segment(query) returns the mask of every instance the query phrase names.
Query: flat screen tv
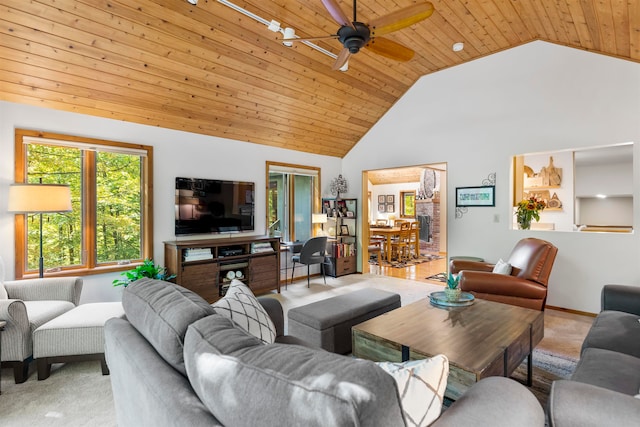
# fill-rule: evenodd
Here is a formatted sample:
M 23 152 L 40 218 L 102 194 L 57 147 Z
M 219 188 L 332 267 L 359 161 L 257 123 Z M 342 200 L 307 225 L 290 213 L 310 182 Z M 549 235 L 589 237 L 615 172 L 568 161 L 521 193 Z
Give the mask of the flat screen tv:
M 175 188 L 175 236 L 194 234 L 227 233 L 249 232 L 254 231 L 254 201 L 255 183 L 234 181 L 188 178 L 177 177 Z

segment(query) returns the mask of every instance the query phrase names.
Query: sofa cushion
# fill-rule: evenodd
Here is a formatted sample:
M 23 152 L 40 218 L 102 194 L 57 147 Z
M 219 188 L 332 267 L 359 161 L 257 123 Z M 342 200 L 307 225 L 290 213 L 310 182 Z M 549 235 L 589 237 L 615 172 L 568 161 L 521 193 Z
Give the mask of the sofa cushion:
M 263 345 L 261 341 L 233 325 L 232 321 L 218 314 L 197 321 L 190 326 L 185 339 L 185 362 L 189 379 L 194 390 L 216 418 L 225 426 L 281 426 L 286 419 L 287 425 L 322 426 L 405 426 L 393 378 L 373 363 L 297 345 L 273 344 Z
M 68 301 L 48 300 L 44 300 L 42 301 L 23 301 L 25 306 L 29 321 L 31 330 L 32 332 L 49 321 L 75 308 L 74 304 Z
M 276 328 L 272 320 L 263 307 L 253 294 L 249 287 L 239 280 L 233 279 L 225 296 L 213 304 L 216 312 L 230 319 L 242 329 L 259 339 L 266 344 L 270 344 L 274 342 L 276 337 Z
M 183 343 L 188 326 L 195 321 L 214 313 L 214 309 L 205 300 L 195 293 L 180 286 L 168 282 L 144 278 L 136 281 L 126 287 L 124 291 L 122 301 L 125 314 L 130 323 L 144 336 L 165 361 L 174 368 L 186 376 L 183 353 Z
M 640 324 L 638 315 L 617 311 L 604 311 L 599 313 L 594 322 L 582 345 L 583 350 L 590 347 L 610 350 L 627 354 L 640 358 Z
M 443 355 L 437 355 L 431 358 L 398 363 L 388 362 L 378 362 L 379 366 L 394 378 L 399 392 L 402 410 L 408 427 L 417 427 L 428 426 L 440 416 L 449 370 L 449 363 L 447 357 Z
M 638 393 L 640 386 L 640 359 L 629 355 L 608 350 L 593 348 L 586 348 L 582 353 L 581 358 L 571 379 L 576 381 L 601 387 L 629 395 L 633 396 Z

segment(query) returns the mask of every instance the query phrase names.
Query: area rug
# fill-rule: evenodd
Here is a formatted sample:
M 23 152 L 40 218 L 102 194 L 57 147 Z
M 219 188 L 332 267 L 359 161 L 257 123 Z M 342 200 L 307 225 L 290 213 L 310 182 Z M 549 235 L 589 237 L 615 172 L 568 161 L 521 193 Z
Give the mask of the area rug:
M 389 262 L 383 259 L 380 264 L 374 259 L 370 259 L 369 263 L 373 265 L 380 265 L 384 267 L 403 268 L 410 266 L 432 261 L 444 258 L 438 255 L 432 254 L 421 254 L 420 257 L 413 257 L 407 261 L 401 261 L 393 260 Z
M 545 351 L 534 349 L 533 358 L 532 386 L 528 388 L 534 395 L 540 403 L 545 412 L 547 426 L 549 425 L 548 420 L 547 402 L 553 381 L 563 379 L 570 379 L 577 365 L 577 360 Z M 525 385 L 527 378 L 527 359 L 512 373 L 511 378 Z M 445 397 L 443 407 L 444 411 L 454 402 Z
M 529 388 L 539 401 L 545 410 L 552 382 L 561 379 L 570 379 L 576 367 L 578 360 L 540 350 L 534 349 L 533 356 L 533 377 L 532 386 Z M 514 372 L 510 377 L 520 382 L 526 384 L 527 372 L 527 361 L 525 360 Z
M 445 283 L 447 282 L 447 273 L 445 272 L 441 272 L 443 273 L 438 273 L 434 275 L 426 277 L 426 280 L 431 280 L 440 282 Z

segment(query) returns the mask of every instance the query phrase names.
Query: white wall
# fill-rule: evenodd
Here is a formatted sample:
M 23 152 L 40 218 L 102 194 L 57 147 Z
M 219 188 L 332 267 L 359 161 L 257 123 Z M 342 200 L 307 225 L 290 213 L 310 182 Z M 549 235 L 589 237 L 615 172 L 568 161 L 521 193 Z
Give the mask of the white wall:
M 587 233 L 511 230 L 510 183 L 511 157 L 517 154 L 596 146 L 640 140 L 640 64 L 542 42 L 534 42 L 421 78 L 346 156 L 343 162 L 343 175 L 352 182 L 359 183 L 360 171 L 420 164 L 448 162 L 448 247 L 450 255 L 477 255 L 491 261 L 506 257 L 519 239 L 530 236 L 548 240 L 559 248 L 549 287 L 548 305 L 597 313 L 602 285 L 609 283 L 640 284 L 640 235 L 619 233 Z M 496 172 L 496 208 L 469 208 L 467 213 L 456 219 L 453 193 L 456 187 L 480 185 L 491 172 Z M 634 217 L 638 219 L 640 196 L 635 188 Z M 638 143 L 634 145 L 634 157 L 639 160 Z M 638 181 L 639 167 L 634 167 L 634 181 Z
M 374 221 L 377 219 L 388 219 L 391 214 L 397 219 L 401 219 L 400 211 L 401 207 L 400 192 L 403 191 L 417 191 L 421 183 L 417 182 L 412 182 L 410 183 L 388 184 L 370 185 L 371 197 L 372 202 L 371 211 L 371 215 Z M 394 195 L 394 205 L 395 209 L 394 212 L 378 212 L 378 195 Z
M 15 278 L 14 265 L 14 215 L 7 213 L 7 195 L 9 184 L 14 182 L 14 128 L 21 128 L 150 145 L 154 147 L 154 260 L 164 265 L 164 250 L 163 241 L 174 240 L 174 192 L 176 176 L 252 181 L 256 182 L 256 234 L 265 235 L 265 164 L 266 160 L 320 167 L 323 193 L 328 193 L 330 181 L 341 172 L 341 160 L 337 158 L 302 153 L 294 151 L 165 129 L 5 102 L 0 102 L 0 197 L 0 254 L 4 261 L 7 279 Z M 111 282 L 118 274 L 85 276 L 81 303 L 118 300 L 121 296 L 121 289 L 111 287 Z

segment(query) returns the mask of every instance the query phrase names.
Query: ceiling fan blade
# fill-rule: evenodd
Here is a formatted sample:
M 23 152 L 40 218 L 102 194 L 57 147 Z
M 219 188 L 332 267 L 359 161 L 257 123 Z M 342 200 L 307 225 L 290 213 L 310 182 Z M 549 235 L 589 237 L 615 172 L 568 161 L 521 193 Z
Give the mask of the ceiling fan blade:
M 343 26 L 349 26 L 355 28 L 353 24 L 348 17 L 340 7 L 335 0 L 321 0 L 324 6 L 336 22 Z
M 339 37 L 337 34 L 335 35 L 323 36 L 307 38 L 285 38 L 281 40 L 284 42 L 294 42 L 299 41 L 297 42 L 307 41 L 311 41 L 327 39 L 335 39 Z
M 339 70 L 341 68 L 346 64 L 349 59 L 351 55 L 351 54 L 349 50 L 350 49 L 344 48 L 339 54 L 332 68 L 333 71 Z
M 371 37 L 379 36 L 393 32 L 412 25 L 430 17 L 434 10 L 433 4 L 429 2 L 423 2 L 401 9 L 379 18 L 374 19 L 368 24 L 371 31 Z
M 388 39 L 380 37 L 377 37 L 370 40 L 369 42 L 365 47 L 375 53 L 390 59 L 402 62 L 406 62 L 413 58 L 415 52 L 411 49 L 403 45 Z

